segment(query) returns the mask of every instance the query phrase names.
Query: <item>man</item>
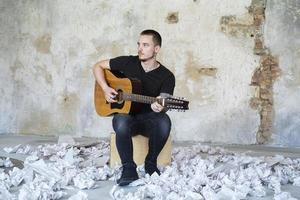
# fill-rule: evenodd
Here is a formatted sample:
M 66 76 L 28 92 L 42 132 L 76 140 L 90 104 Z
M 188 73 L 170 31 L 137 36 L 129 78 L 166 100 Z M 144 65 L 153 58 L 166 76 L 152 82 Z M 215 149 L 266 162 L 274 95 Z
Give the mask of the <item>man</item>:
M 133 160 L 133 147 L 131 137 L 137 134 L 142 134 L 149 138 L 149 151 L 145 160 L 145 172 L 151 175 L 155 172 L 160 176 L 160 172 L 157 166 L 157 158 L 168 138 L 171 127 L 171 122 L 163 106 L 156 102 L 151 104 L 143 104 L 141 109 L 136 114 L 115 114 L 113 118 L 113 127 L 116 134 L 116 144 L 122 163 L 122 173 L 121 178 L 116 181 L 121 186 L 127 185 L 138 179 L 135 162 Z M 104 69 L 116 70 L 122 72 L 127 78 L 136 78 L 140 80 L 142 84 L 142 95 L 155 97 L 159 97 L 166 93 L 172 95 L 175 87 L 175 77 L 169 70 L 156 60 L 156 56 L 161 47 L 161 37 L 159 33 L 153 30 L 145 30 L 140 33 L 138 44 L 138 56 L 122 56 L 111 59 L 100 61 L 94 65 L 94 76 L 104 92 L 106 100 L 111 103 L 116 102 L 114 98 L 117 93 L 115 89 L 109 87 L 104 77 Z

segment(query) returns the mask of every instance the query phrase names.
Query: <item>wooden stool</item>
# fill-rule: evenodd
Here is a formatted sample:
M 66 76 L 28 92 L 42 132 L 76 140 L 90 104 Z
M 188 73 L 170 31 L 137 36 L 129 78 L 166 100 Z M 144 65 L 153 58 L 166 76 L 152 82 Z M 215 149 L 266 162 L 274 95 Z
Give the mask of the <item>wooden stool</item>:
M 148 140 L 150 140 L 146 137 L 141 135 L 137 135 L 137 136 L 132 137 L 133 147 L 133 158 L 136 164 L 139 165 L 143 164 L 145 160 L 145 158 L 148 153 Z M 164 147 L 160 153 L 157 160 L 157 165 L 161 166 L 165 166 L 170 164 L 171 162 L 171 148 L 172 144 L 171 140 L 171 136 L 170 135 Z M 121 165 L 121 161 L 116 147 L 115 137 L 116 138 L 115 132 L 111 134 L 110 149 L 110 167 L 114 167 L 118 165 Z

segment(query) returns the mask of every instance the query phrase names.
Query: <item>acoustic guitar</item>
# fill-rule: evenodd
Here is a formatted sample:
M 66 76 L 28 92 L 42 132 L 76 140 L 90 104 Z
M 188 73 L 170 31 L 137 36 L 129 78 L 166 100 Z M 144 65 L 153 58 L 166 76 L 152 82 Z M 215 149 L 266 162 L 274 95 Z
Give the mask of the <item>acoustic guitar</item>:
M 125 113 L 130 114 L 134 113 L 138 111 L 140 107 L 140 103 L 151 104 L 157 101 L 161 105 L 170 110 L 184 111 L 189 109 L 188 106 L 189 102 L 185 99 L 180 97 L 175 97 L 170 95 L 166 95 L 160 98 L 152 97 L 148 96 L 140 95 L 141 91 L 141 83 L 139 80 L 126 78 L 122 73 L 116 71 L 104 70 L 105 78 L 109 86 L 115 89 L 118 93 L 114 99 L 118 102 L 110 103 L 106 101 L 104 93 L 97 81 L 95 83 L 94 96 L 94 100 L 96 111 L 100 116 L 108 116 L 115 113 Z

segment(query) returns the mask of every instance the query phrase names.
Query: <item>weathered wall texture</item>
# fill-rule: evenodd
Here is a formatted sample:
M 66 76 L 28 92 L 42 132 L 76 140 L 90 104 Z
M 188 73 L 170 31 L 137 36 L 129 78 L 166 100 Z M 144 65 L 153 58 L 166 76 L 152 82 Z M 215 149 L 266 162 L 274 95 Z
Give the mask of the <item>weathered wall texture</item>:
M 187 97 L 190 101 L 190 111 L 183 113 L 170 113 L 173 122 L 172 133 L 175 140 L 191 140 L 211 142 L 240 143 L 268 143 L 280 145 L 300 144 L 300 140 L 295 140 L 296 132 L 300 128 L 299 109 L 297 102 L 299 90 L 299 37 L 296 33 L 299 29 L 299 5 L 296 0 L 274 1 L 267 3 L 262 0 L 252 0 L 234 1 L 230 0 L 148 1 L 112 1 L 98 0 L 62 1 L 58 0 L 48 1 L 36 0 L 30 1 L 22 0 L 18 1 L 0 0 L 0 7 L 0 68 L 1 100 L 0 133 L 43 134 L 66 134 L 107 137 L 111 131 L 111 118 L 101 118 L 96 115 L 93 104 L 93 94 L 94 80 L 91 69 L 95 61 L 120 55 L 136 54 L 136 42 L 140 31 L 147 28 L 157 29 L 163 36 L 163 47 L 159 55 L 159 60 L 173 71 L 177 79 L 175 95 Z M 293 15 L 287 15 L 282 9 L 294 11 Z M 298 8 L 289 8 L 295 4 Z
M 300 0 L 287 0 L 283 1 L 277 0 L 273 0 L 268 2 L 266 12 L 265 39 L 265 43 L 271 50 L 274 56 L 278 57 L 280 67 L 282 71 L 282 74 L 274 84 L 274 125 L 272 138 L 272 142 L 279 145 L 300 146 L 300 139 L 299 135 L 300 131 Z

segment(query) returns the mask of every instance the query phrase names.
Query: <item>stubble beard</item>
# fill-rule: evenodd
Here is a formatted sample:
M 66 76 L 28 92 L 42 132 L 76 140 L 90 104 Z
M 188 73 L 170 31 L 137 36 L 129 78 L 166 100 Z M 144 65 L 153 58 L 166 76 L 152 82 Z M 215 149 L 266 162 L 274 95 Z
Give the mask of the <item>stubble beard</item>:
M 155 53 L 151 54 L 153 55 L 147 58 L 141 58 L 140 53 L 137 55 L 139 55 L 139 59 L 141 62 L 145 62 L 150 60 L 156 57 L 156 54 Z

